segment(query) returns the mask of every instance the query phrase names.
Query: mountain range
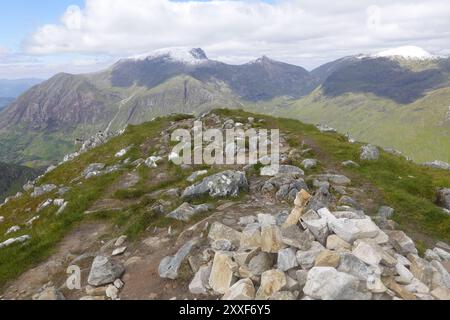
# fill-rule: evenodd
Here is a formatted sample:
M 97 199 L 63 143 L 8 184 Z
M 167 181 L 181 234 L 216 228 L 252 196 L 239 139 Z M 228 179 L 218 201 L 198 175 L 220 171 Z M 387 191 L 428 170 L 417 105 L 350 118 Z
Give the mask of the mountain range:
M 162 50 L 120 60 L 106 70 L 97 73 L 76 75 L 62 73 L 29 89 L 0 112 L 0 161 L 38 166 L 56 162 L 65 154 L 75 149 L 74 141 L 84 140 L 100 131 L 116 131 L 129 124 L 138 124 L 159 116 L 174 113 L 201 113 L 218 107 L 247 110 L 298 119 L 312 123 L 325 123 L 359 140 L 397 149 L 419 163 L 437 159 L 450 162 L 450 99 L 450 58 L 432 56 L 417 48 L 405 48 L 375 55 L 360 55 L 341 58 L 310 71 L 301 67 L 273 60 L 265 56 L 242 65 L 233 65 L 209 59 L 201 48 L 187 50 L 181 49 Z

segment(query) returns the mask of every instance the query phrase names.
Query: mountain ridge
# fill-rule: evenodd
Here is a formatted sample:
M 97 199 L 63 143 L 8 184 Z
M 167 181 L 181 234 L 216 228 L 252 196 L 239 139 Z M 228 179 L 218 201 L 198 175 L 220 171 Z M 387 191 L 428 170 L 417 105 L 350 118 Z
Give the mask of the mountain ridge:
M 120 60 L 109 68 L 96 73 L 77 75 L 61 73 L 24 93 L 0 113 L 0 161 L 40 165 L 59 160 L 63 153 L 58 151 L 50 151 L 47 145 L 40 151 L 36 150 L 43 140 L 50 139 L 55 149 L 60 149 L 67 153 L 75 140 L 84 140 L 102 130 L 120 130 L 129 123 L 136 124 L 150 120 L 154 117 L 176 112 L 201 113 L 218 107 L 241 108 L 251 105 L 258 111 L 275 101 L 279 101 L 287 108 L 291 108 L 296 100 L 304 100 L 320 87 L 328 101 L 351 94 L 371 94 L 392 101 L 399 107 L 419 100 L 434 90 L 450 86 L 450 58 L 426 59 L 399 61 L 384 57 L 367 57 L 355 56 L 342 58 L 319 67 L 310 72 L 301 67 L 273 60 L 265 56 L 244 64 L 233 65 L 209 59 L 201 48 L 185 51 L 168 52 L 164 51 Z M 276 102 L 268 113 L 277 112 Z M 448 137 L 437 137 L 441 140 L 448 141 Z M 438 159 L 448 161 L 447 156 Z

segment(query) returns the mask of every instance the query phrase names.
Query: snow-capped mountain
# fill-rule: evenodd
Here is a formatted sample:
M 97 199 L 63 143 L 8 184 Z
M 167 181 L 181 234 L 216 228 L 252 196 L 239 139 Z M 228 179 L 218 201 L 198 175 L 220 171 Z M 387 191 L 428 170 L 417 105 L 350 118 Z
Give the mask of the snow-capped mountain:
M 200 48 L 195 48 L 191 49 L 182 47 L 177 47 L 173 48 L 161 49 L 147 53 L 136 55 L 128 59 L 137 61 L 142 60 L 166 59 L 174 62 L 178 62 L 186 64 L 200 64 L 209 61 L 207 56 L 204 51 Z
M 419 47 L 415 46 L 404 46 L 382 51 L 373 55 L 373 57 L 385 57 L 400 58 L 407 59 L 422 60 L 435 59 L 440 57 L 435 55 L 434 55 L 423 49 Z

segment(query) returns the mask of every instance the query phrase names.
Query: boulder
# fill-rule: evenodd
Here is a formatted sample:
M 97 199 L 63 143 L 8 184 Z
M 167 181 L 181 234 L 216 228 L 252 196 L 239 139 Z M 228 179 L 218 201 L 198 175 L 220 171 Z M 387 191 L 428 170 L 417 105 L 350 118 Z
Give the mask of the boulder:
M 199 268 L 190 284 L 189 285 L 189 291 L 193 294 L 206 294 L 207 292 L 207 287 L 211 272 L 212 268 L 211 264 L 206 266 L 204 265 Z
M 337 271 L 337 270 L 331 267 L 315 267 L 309 271 L 306 283 L 303 292 L 308 296 L 316 299 L 327 300 L 366 300 L 371 298 L 371 294 L 369 292 L 365 292 L 360 289 L 360 284 L 359 279 L 349 274 Z
M 243 248 L 239 248 L 238 251 L 234 252 L 234 256 L 233 257 L 236 262 L 241 266 L 245 266 L 249 264 L 251 260 L 252 259 L 259 254 L 261 249 L 259 247 L 257 248 L 249 248 L 247 249 Z
M 209 211 L 210 209 L 209 205 L 205 204 L 196 205 L 192 205 L 186 202 L 179 207 L 173 211 L 168 214 L 167 213 L 167 217 L 178 220 L 187 222 L 188 221 L 195 215 Z
M 330 250 L 334 250 L 338 251 L 345 250 L 350 250 L 352 246 L 347 242 L 340 238 L 336 235 L 333 234 L 333 235 L 328 236 L 326 243 L 326 248 Z
M 310 249 L 305 251 L 301 250 L 297 251 L 296 256 L 298 264 L 304 269 L 309 269 L 313 267 L 316 259 L 322 251 L 326 250 L 325 249 L 319 242 L 313 241 Z
M 123 265 L 114 261 L 107 257 L 103 256 L 96 256 L 92 264 L 90 272 L 88 278 L 88 283 L 92 286 L 101 286 L 112 283 L 117 279 L 121 277 L 125 271 Z
M 56 185 L 52 184 L 47 184 L 40 186 L 36 186 L 30 196 L 34 198 L 39 197 L 56 189 L 57 187 Z
M 296 258 L 296 252 L 294 249 L 290 248 L 286 248 L 279 251 L 278 252 L 277 269 L 283 271 L 287 271 L 294 268 L 298 266 L 298 264 Z
M 329 189 L 330 185 L 326 182 L 327 183 L 322 184 L 319 188 L 309 200 L 308 204 L 306 208 L 306 211 L 312 210 L 317 211 L 320 209 L 325 208 L 330 206 L 333 201 L 333 197 Z
M 182 195 L 182 198 L 194 198 L 203 196 L 208 195 L 214 198 L 231 196 L 236 197 L 242 191 L 248 190 L 249 186 L 244 172 L 237 171 L 233 171 L 229 170 L 205 178 L 199 183 L 191 186 L 185 189 Z
M 304 212 L 306 206 L 311 197 L 311 196 L 305 189 L 301 189 L 297 194 L 296 199 L 295 197 L 294 203 L 295 207 L 294 208 L 285 221 L 283 225 L 283 227 L 288 227 L 293 225 L 297 225 Z
M 256 299 L 261 300 L 266 300 L 270 298 L 273 294 L 281 290 L 286 284 L 286 277 L 283 271 L 277 270 L 270 270 L 263 273 L 261 277 L 261 283 L 259 288 L 256 294 Z
M 162 159 L 162 157 L 156 156 L 151 156 L 145 160 L 144 163 L 147 167 L 152 168 L 157 168 L 158 165 L 157 165 Z
M 3 242 L 0 243 L 0 249 L 4 248 L 16 243 L 22 243 L 31 239 L 31 236 L 27 235 L 23 235 L 23 236 L 8 239 Z
M 383 249 L 373 242 L 362 240 L 358 240 L 355 242 L 355 246 L 351 253 L 364 262 L 369 265 L 378 265 L 382 259 L 383 255 Z
M 225 225 L 218 222 L 216 222 L 212 224 L 208 236 L 211 242 L 222 239 L 226 239 L 230 241 L 235 247 L 239 246 L 241 239 L 241 232 L 239 232 Z
M 158 272 L 161 278 L 167 278 L 172 280 L 177 279 L 179 269 L 181 265 L 185 259 L 189 254 L 193 248 L 197 243 L 197 239 L 193 239 L 182 246 L 174 256 L 168 256 L 163 258 L 159 265 Z
M 304 224 L 307 228 L 314 236 L 317 241 L 323 244 L 326 244 L 326 242 L 329 232 L 327 221 L 324 217 L 319 219 L 314 219 L 310 220 L 306 219 L 302 219 Z
M 389 242 L 399 253 L 403 255 L 407 255 L 410 253 L 418 255 L 418 252 L 412 239 L 407 236 L 406 235 L 403 231 L 393 230 L 385 230 L 386 233 L 389 237 Z
M 340 257 L 340 262 L 337 270 L 343 272 L 348 273 L 358 278 L 358 279 L 366 281 L 368 277 L 373 271 L 361 260 L 352 254 L 350 253 L 342 253 Z
M 356 239 L 373 238 L 377 237 L 380 231 L 379 227 L 368 217 L 364 219 L 347 219 L 345 218 L 328 220 L 328 227 L 337 235 L 342 239 L 349 243 L 353 243 Z
M 261 228 L 261 250 L 265 252 L 274 253 L 276 253 L 285 246 L 282 240 L 282 235 L 281 228 L 275 225 L 268 225 Z
M 433 160 L 435 161 L 427 162 L 423 163 L 424 166 L 432 168 L 446 170 L 450 170 L 450 164 L 447 163 L 443 161 L 437 160 Z
M 321 182 L 328 182 L 337 185 L 347 185 L 351 184 L 351 180 L 347 177 L 343 175 L 335 174 L 322 174 L 320 175 L 316 175 L 311 177 L 314 178 L 320 181 Z
M 294 174 L 302 176 L 304 176 L 304 171 L 299 168 L 295 166 L 289 165 L 280 165 L 276 171 L 277 167 L 275 166 L 268 166 L 261 168 L 260 172 L 261 176 L 275 176 L 279 174 Z
M 386 206 L 381 206 L 378 211 L 378 216 L 384 219 L 391 219 L 395 211 L 393 208 Z
M 264 252 L 260 252 L 250 260 L 248 264 L 248 268 L 251 274 L 254 275 L 258 276 L 262 274 L 264 272 L 271 269 L 273 267 L 274 263 L 274 258 L 273 254 L 268 253 Z
M 360 152 L 360 158 L 361 160 L 374 161 L 378 160 L 380 156 L 380 152 L 378 148 L 375 146 L 369 144 L 369 145 L 362 146 Z
M 253 300 L 255 297 L 255 288 L 251 279 L 247 278 L 246 279 L 242 279 L 237 282 L 232 286 L 230 287 L 222 298 L 222 300 Z
M 352 167 L 357 168 L 361 166 L 357 163 L 351 160 L 347 160 L 347 161 L 342 162 L 342 165 L 346 167 Z
M 408 268 L 406 268 L 403 264 L 399 263 L 396 264 L 396 269 L 398 276 L 394 279 L 400 284 L 406 285 L 411 283 L 414 278 L 414 275 L 410 272 Z
M 310 232 L 306 231 L 301 231 L 299 227 L 295 225 L 290 225 L 292 226 L 281 228 L 281 241 L 285 244 L 289 246 L 294 247 L 301 250 L 310 250 L 314 238 Z
M 443 249 L 437 247 L 433 249 L 433 252 L 439 256 L 442 260 L 450 260 L 450 253 Z
M 65 300 L 65 298 L 64 296 L 59 290 L 54 287 L 49 287 L 47 288 L 46 288 L 41 292 L 40 293 L 33 296 L 33 300 L 56 301 L 57 300 Z
M 256 223 L 251 223 L 253 224 L 248 224 L 244 229 L 241 234 L 240 243 L 240 247 L 243 248 L 257 248 L 261 247 L 261 234 L 260 225 Z
M 318 162 L 316 159 L 304 159 L 301 164 L 303 168 L 307 170 L 310 169 L 311 169 L 317 166 Z
M 435 298 L 439 300 L 450 300 L 450 290 L 446 288 L 440 287 L 439 287 L 431 291 L 431 295 Z
M 330 267 L 337 268 L 339 265 L 340 259 L 340 255 L 332 251 L 328 250 L 324 250 L 318 254 L 315 260 L 315 262 L 314 266 L 317 267 Z
M 235 281 L 235 278 L 233 274 L 238 269 L 238 265 L 234 262 L 232 258 L 232 254 L 227 252 L 216 252 L 213 263 L 212 268 L 209 279 L 209 286 L 217 293 L 224 294 L 228 291 Z
M 410 268 L 411 272 L 414 276 L 416 278 L 427 286 L 430 287 L 432 282 L 433 276 L 433 269 L 429 262 L 415 254 L 408 254 L 407 257 L 411 264 Z

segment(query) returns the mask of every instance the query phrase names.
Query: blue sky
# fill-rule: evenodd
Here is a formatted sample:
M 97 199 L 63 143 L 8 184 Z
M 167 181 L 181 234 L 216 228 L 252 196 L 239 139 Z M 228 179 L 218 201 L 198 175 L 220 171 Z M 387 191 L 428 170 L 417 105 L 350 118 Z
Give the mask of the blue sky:
M 31 33 L 44 24 L 57 22 L 59 18 L 68 6 L 73 4 L 83 6 L 84 0 L 2 0 L 0 4 L 1 19 L 0 20 L 0 45 L 11 49 L 18 50 L 22 41 L 26 35 Z
M 308 69 L 344 56 L 362 53 L 372 53 L 401 46 L 419 46 L 434 54 L 450 55 L 450 4 L 448 0 L 360 0 L 356 1 L 306 0 L 224 0 L 216 1 L 122 0 L 4 0 L 0 2 L 0 78 L 41 77 L 47 78 L 59 72 L 81 73 L 99 70 L 108 66 L 120 58 L 169 47 L 202 47 L 210 58 L 230 63 L 244 63 L 264 55 L 278 60 L 303 66 Z

